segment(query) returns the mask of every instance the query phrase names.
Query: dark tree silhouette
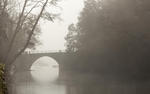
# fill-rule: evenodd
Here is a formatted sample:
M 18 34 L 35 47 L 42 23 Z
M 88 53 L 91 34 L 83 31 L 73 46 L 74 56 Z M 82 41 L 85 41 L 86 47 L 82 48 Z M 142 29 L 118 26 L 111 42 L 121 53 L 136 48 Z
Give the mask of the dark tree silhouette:
M 150 20 L 149 16 L 150 6 L 149 8 L 150 1 L 146 0 L 142 1 L 143 0 L 89 0 L 85 1 L 85 6 L 79 17 L 79 21 L 76 25 L 77 31 L 78 29 L 76 38 L 77 40 L 76 45 L 81 45 L 77 47 L 79 56 L 78 58 L 82 61 L 84 67 L 87 66 L 89 71 L 94 71 L 111 74 L 123 76 L 127 76 L 132 78 L 145 79 L 147 78 L 147 73 L 148 75 L 150 71 L 149 69 L 150 65 L 149 60 L 150 62 L 150 59 L 148 58 L 150 50 L 150 38 L 149 40 L 150 31 L 149 33 L 150 28 L 148 25 L 150 24 Z

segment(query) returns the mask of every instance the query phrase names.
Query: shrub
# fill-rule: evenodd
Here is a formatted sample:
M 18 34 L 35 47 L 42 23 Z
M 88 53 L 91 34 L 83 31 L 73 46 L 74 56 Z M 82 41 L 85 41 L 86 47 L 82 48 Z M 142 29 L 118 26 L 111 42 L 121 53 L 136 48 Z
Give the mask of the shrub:
M 4 73 L 4 69 L 5 65 L 0 63 L 0 94 L 6 94 L 6 90 L 7 92 L 6 87 L 6 83 L 4 77 L 5 76 Z

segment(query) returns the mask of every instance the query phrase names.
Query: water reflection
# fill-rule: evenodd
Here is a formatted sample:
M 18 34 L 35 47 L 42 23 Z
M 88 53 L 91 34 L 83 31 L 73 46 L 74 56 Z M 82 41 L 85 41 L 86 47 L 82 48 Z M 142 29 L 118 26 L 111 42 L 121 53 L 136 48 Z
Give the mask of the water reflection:
M 33 63 L 31 67 L 31 75 L 34 79 L 35 80 L 38 82 L 45 83 L 52 82 L 56 80 L 57 80 L 57 79 L 59 75 L 59 66 L 57 62 L 53 59 L 49 57 L 42 57 L 40 58 Z
M 124 80 L 129 78 L 124 77 L 121 81 L 120 77 L 116 77 L 113 75 L 103 75 L 91 73 L 86 73 L 78 72 L 78 73 L 71 71 L 65 71 L 63 75 L 59 76 L 59 66 L 58 66 L 57 62 L 51 62 L 54 60 L 50 59 L 49 60 L 52 61 L 48 63 L 48 60 L 47 58 L 46 58 L 42 60 L 40 59 L 35 62 L 31 68 L 32 71 L 29 71 L 17 72 L 14 77 L 14 82 L 12 91 L 13 93 L 11 94 L 143 94 L 143 92 L 150 92 L 150 81 L 141 82 L 137 82 L 126 80 Z M 60 77 L 62 79 L 62 83 L 58 83 L 58 77 Z
M 32 71 L 25 71 L 16 73 L 15 76 L 14 83 L 16 83 L 12 85 L 14 85 L 13 89 L 13 93 L 16 94 L 66 94 L 66 86 L 61 84 L 58 84 L 57 81 L 59 74 L 59 66 L 57 62 L 53 59 L 49 57 L 43 57 L 41 58 L 40 58 L 33 63 L 30 69 Z
M 20 79 L 24 78 L 25 79 L 20 81 L 18 80 L 16 84 L 15 83 L 13 89 L 14 93 L 12 94 L 143 94 L 143 92 L 147 92 L 145 93 L 148 94 L 149 91 L 150 93 L 150 81 L 142 82 L 129 82 L 111 80 L 114 79 L 113 77 L 101 76 L 90 74 L 78 74 L 72 73 L 64 77 L 66 78 L 63 79 L 67 80 L 65 82 L 60 84 L 56 83 L 50 82 L 46 84 L 42 84 L 36 81 L 32 80 L 32 76 L 30 74 L 30 76 L 28 75 L 24 76 L 26 72 L 22 72 L 17 75 L 17 78 L 21 78 Z
M 20 85 L 19 85 L 15 88 L 17 88 L 17 90 L 16 94 L 66 94 L 66 93 L 65 89 L 66 91 L 65 86 L 61 85 L 50 84 L 48 85 L 39 85 L 38 83 L 38 85 L 34 83 L 26 84 L 28 83 L 24 83 Z

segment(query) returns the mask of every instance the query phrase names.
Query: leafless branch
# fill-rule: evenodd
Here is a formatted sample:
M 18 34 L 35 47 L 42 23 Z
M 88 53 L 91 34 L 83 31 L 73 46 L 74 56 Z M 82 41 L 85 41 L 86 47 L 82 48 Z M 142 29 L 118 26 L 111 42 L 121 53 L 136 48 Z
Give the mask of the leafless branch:
M 39 3 L 38 1 L 29 11 L 25 16 L 22 21 L 20 27 L 21 29 L 22 27 L 24 23 L 24 22 L 30 13 L 31 13 L 34 8 L 36 8 Z
M 6 7 L 8 3 L 8 0 L 3 0 L 3 5 L 2 12 L 2 16 L 5 11 Z
M 46 0 L 46 1 L 43 6 L 39 15 L 38 16 L 38 17 L 32 29 L 30 34 L 29 35 L 26 43 L 22 49 L 16 54 L 12 61 L 12 64 L 17 58 L 18 57 L 25 51 L 25 50 L 28 46 L 29 43 L 31 39 L 33 34 L 34 34 L 34 31 L 39 21 L 44 10 L 48 2 L 48 0 Z
M 18 31 L 22 18 L 23 17 L 26 6 L 26 5 L 28 1 L 29 0 L 25 0 L 24 5 L 22 9 L 22 11 L 19 17 L 19 18 L 15 31 L 11 40 L 10 43 L 8 50 L 6 53 L 6 55 L 5 62 L 6 62 L 9 56 L 9 54 L 13 46 L 16 36 L 18 32 Z

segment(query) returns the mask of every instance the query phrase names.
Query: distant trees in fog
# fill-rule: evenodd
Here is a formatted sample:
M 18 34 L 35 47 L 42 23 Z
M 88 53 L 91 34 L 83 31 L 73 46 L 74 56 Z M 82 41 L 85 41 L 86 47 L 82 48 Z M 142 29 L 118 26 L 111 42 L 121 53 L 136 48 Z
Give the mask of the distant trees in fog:
M 92 71 L 96 70 L 100 72 L 112 73 L 117 74 L 121 74 L 130 76 L 135 77 L 138 75 L 143 78 L 149 74 L 150 60 L 149 58 L 150 54 L 150 25 L 149 27 L 150 21 L 150 1 L 148 0 L 86 0 L 85 2 L 85 6 L 78 19 L 79 21 L 76 25 L 70 25 L 76 28 L 72 28 L 75 30 L 69 29 L 69 32 L 67 36 L 71 36 L 72 37 L 67 37 L 67 50 L 70 51 L 69 49 L 76 49 L 76 51 L 79 55 L 78 59 L 80 59 L 83 64 L 84 68 L 86 65 Z

